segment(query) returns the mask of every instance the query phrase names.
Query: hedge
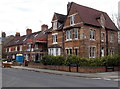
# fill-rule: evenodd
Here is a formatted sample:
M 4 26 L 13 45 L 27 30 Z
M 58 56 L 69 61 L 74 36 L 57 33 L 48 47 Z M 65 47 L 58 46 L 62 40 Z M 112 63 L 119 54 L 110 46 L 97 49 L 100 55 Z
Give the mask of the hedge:
M 120 66 L 120 55 L 107 56 L 98 58 L 86 58 L 78 56 L 73 55 L 69 55 L 67 56 L 69 57 L 65 58 L 62 56 L 53 56 L 45 55 L 47 56 L 43 56 L 42 61 L 41 59 L 42 64 L 47 65 L 67 65 L 74 64 L 80 66 Z
M 63 65 L 65 60 L 63 56 L 52 56 L 46 55 L 45 57 L 44 55 L 41 61 L 44 65 Z

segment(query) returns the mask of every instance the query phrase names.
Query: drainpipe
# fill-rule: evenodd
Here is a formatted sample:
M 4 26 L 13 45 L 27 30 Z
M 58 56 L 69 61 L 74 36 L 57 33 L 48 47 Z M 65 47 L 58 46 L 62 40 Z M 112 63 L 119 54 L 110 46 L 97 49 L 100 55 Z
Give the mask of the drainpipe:
M 108 56 L 108 30 L 106 28 L 106 56 Z

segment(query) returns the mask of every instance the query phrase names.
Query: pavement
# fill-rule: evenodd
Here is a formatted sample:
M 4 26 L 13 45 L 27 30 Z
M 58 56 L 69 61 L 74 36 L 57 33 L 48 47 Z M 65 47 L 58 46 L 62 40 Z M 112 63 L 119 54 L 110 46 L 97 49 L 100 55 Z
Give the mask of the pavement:
M 118 71 L 110 72 L 95 73 L 81 73 L 71 72 L 59 71 L 55 70 L 43 69 L 33 68 L 21 66 L 12 66 L 12 68 L 25 70 L 39 72 L 47 73 L 51 74 L 62 75 L 71 76 L 78 77 L 82 77 L 96 79 L 112 80 L 114 79 L 114 81 L 120 81 L 119 77 L 118 79 L 118 73 L 119 75 Z

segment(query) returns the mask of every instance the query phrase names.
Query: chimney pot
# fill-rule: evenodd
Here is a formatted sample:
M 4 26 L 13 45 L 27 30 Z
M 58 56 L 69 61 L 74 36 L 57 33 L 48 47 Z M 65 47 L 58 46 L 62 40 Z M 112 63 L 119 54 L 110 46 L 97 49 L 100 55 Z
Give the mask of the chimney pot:
M 5 38 L 6 37 L 6 33 L 4 32 L 2 32 L 2 38 Z
M 48 29 L 48 25 L 44 24 L 41 26 L 41 31 L 44 31 Z
M 18 37 L 20 37 L 20 33 L 18 32 L 16 32 L 15 36 Z
M 31 34 L 32 33 L 32 29 L 27 29 L 26 31 L 26 35 Z

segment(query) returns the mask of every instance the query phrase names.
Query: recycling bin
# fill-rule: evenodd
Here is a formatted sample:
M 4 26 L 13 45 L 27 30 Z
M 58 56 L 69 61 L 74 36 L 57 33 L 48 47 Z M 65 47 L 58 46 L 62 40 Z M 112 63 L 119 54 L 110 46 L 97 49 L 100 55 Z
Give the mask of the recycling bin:
M 23 60 L 23 55 L 21 54 L 17 54 L 16 57 L 16 61 L 20 63 L 21 63 L 25 62 Z

